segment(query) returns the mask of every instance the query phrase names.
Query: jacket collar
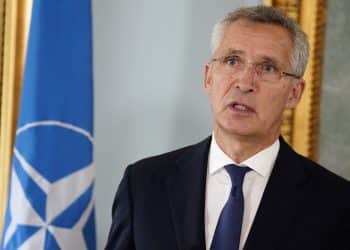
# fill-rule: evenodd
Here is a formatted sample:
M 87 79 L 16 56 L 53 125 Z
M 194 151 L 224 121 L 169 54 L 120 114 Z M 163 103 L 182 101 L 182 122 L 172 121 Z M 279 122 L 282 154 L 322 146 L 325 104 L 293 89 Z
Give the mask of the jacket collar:
M 184 250 L 205 249 L 205 228 L 204 224 L 205 192 L 208 154 L 211 138 L 210 136 L 201 142 L 187 149 L 177 160 L 177 168 L 175 172 L 167 178 L 166 182 L 170 207 L 172 215 L 172 219 L 175 226 L 175 231 L 179 249 Z
M 276 246 L 282 243 L 281 240 L 285 234 L 287 236 L 287 231 L 290 227 L 291 223 L 295 220 L 297 209 L 298 200 L 302 199 L 303 195 L 301 188 L 306 183 L 307 175 L 302 166 L 302 158 L 292 150 L 290 146 L 280 137 L 281 146 L 273 169 L 265 190 L 260 204 L 244 248 L 245 250 L 262 249 L 276 249 L 272 246 Z
M 204 222 L 205 198 L 205 190 L 209 150 L 211 138 L 210 136 L 203 141 L 189 148 L 177 158 L 175 171 L 166 178 L 166 185 L 170 207 L 179 249 L 184 250 L 199 250 L 205 249 L 205 226 Z M 297 200 L 302 198 L 302 193 L 299 189 L 306 183 L 307 175 L 302 167 L 301 157 L 296 154 L 284 140 L 280 136 L 280 149 L 272 172 L 264 193 L 244 248 L 245 250 L 262 249 L 273 249 L 272 246 L 277 244 L 292 222 L 295 217 Z

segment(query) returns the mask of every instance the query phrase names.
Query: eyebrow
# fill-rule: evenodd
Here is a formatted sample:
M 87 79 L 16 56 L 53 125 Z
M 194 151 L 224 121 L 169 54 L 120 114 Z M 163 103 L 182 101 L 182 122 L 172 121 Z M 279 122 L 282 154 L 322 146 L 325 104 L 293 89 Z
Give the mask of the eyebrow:
M 263 61 L 270 62 L 278 67 L 282 68 L 286 66 L 286 65 L 281 62 L 275 58 L 270 56 L 262 55 L 264 56 L 259 57 L 258 61 Z M 246 52 L 242 50 L 230 48 L 228 49 L 227 49 L 225 53 L 224 52 L 225 56 L 226 57 L 234 55 L 242 55 L 246 54 Z
M 261 57 L 262 61 L 272 62 L 271 63 L 277 66 L 282 66 L 284 65 L 277 60 L 277 59 L 267 56 L 263 56 Z
M 234 55 L 238 55 L 245 54 L 245 52 L 241 50 L 233 49 L 228 49 L 225 53 L 226 56 Z

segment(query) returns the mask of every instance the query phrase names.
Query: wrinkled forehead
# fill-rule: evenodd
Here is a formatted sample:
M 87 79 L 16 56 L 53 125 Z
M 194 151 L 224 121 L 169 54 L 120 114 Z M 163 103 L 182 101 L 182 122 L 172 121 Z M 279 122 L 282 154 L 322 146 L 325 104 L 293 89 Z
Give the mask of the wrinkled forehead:
M 292 35 L 290 33 L 287 29 L 279 25 L 255 22 L 244 20 L 238 20 L 227 25 L 222 32 L 222 38 L 217 49 L 214 53 L 215 56 L 222 56 L 230 54 L 233 51 L 239 51 L 240 55 L 244 56 L 250 60 L 260 60 L 266 58 L 270 58 L 282 65 L 289 66 L 291 59 L 293 47 Z

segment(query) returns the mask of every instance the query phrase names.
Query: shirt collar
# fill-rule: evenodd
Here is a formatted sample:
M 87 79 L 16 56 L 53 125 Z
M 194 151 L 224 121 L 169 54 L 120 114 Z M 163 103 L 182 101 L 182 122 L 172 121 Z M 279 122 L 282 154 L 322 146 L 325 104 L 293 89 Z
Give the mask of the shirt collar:
M 209 154 L 208 163 L 209 174 L 211 175 L 220 169 L 229 164 L 233 164 L 241 166 L 248 166 L 260 175 L 264 177 L 268 177 L 270 175 L 279 151 L 280 143 L 278 139 L 271 145 L 263 150 L 255 154 L 239 164 L 235 163 L 229 156 L 224 153 L 218 145 L 215 138 L 214 134 L 213 134 L 211 142 Z

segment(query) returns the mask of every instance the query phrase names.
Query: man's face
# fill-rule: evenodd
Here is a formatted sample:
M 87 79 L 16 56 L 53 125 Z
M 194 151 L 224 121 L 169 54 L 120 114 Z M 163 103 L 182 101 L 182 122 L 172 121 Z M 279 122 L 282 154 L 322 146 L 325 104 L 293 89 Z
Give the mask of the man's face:
M 267 65 L 266 70 L 270 70 L 269 65 L 273 66 L 284 72 L 293 73 L 290 61 L 293 45 L 290 35 L 287 30 L 279 26 L 268 24 L 255 23 L 244 20 L 238 20 L 227 27 L 223 35 L 220 45 L 214 53 L 214 58 L 233 57 L 248 63 L 244 70 L 238 73 L 229 74 L 223 68 L 225 64 L 219 61 L 208 63 L 205 67 L 205 89 L 211 100 L 211 105 L 215 120 L 214 125 L 214 130 L 216 134 L 223 134 L 269 141 L 274 140 L 279 134 L 283 111 L 287 108 L 294 108 L 299 101 L 304 88 L 304 81 L 301 79 L 295 79 L 285 76 L 274 82 L 270 82 L 262 79 L 255 73 L 254 64 L 260 64 Z

